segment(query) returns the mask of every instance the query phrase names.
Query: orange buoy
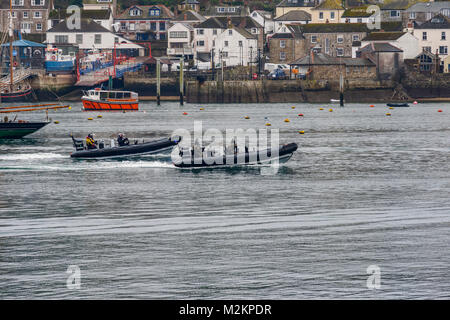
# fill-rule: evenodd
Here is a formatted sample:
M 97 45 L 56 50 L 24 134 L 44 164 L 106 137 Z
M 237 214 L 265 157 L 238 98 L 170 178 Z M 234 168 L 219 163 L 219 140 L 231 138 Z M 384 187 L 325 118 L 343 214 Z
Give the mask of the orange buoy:
M 188 113 L 187 112 L 183 112 L 183 115 L 188 115 Z
M 374 105 L 370 105 L 371 108 L 376 107 Z
M 291 121 L 287 118 L 283 121 L 285 122 L 289 122 Z
M 248 116 L 243 117 L 246 119 L 250 119 L 250 117 Z
M 439 109 L 438 112 L 443 112 L 443 110 L 441 109 Z

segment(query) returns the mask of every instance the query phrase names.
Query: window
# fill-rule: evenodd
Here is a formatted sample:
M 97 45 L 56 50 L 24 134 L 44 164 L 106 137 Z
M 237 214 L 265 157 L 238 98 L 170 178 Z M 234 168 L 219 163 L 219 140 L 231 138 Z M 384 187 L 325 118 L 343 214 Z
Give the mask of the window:
M 83 34 L 76 34 L 76 43 L 78 44 L 82 44 L 83 42 Z
M 101 44 L 102 41 L 101 34 L 95 34 L 95 38 L 94 43 L 97 44 Z
M 344 38 L 343 35 L 337 35 L 337 43 L 343 43 L 344 42 Z
M 212 43 L 212 47 L 215 47 L 215 40 L 213 40 Z
M 29 17 L 28 13 L 29 12 L 25 11 L 23 13 L 23 18 L 25 18 L 25 19 Z
M 427 32 L 422 32 L 422 40 L 427 40 Z
M 286 60 L 286 53 L 284 52 L 280 52 L 280 60 Z
M 446 32 L 441 32 L 441 40 L 446 40 Z
M 36 11 L 35 13 L 34 11 L 34 18 L 42 18 L 41 12 L 40 11 Z
M 335 12 L 333 11 L 331 12 L 330 13 L 330 19 L 333 20 L 335 19 Z
M 234 34 L 233 33 L 231 29 L 229 30 L 228 31 L 229 36 L 230 35 Z
M 217 29 L 213 29 L 213 35 L 217 35 Z
M 121 23 L 120 28 L 122 31 L 126 30 L 126 23 L 122 22 Z
M 12 18 L 16 18 L 17 17 L 17 13 L 14 11 L 12 11 Z
M 243 42 L 241 41 L 238 42 L 239 47 L 242 47 L 243 46 Z
M 352 41 L 359 41 L 359 35 L 353 35 L 352 37 Z
M 427 52 L 431 52 L 431 46 L 426 46 L 422 47 L 423 51 Z
M 13 6 L 23 6 L 24 4 L 24 0 L 13 0 L 12 3 Z
M 227 47 L 228 47 L 228 41 L 224 41 L 224 46 Z
M 203 35 L 204 33 L 204 29 L 197 29 L 197 35 Z
M 160 14 L 160 10 L 158 9 L 150 9 L 149 14 L 151 16 L 159 16 Z
M 324 13 L 323 12 L 319 12 L 319 19 L 322 20 L 324 19 Z
M 198 41 L 197 42 L 197 46 L 201 47 L 204 46 L 204 41 L 202 40 Z
M 362 18 L 357 18 L 357 23 L 362 23 L 363 22 Z
M 114 40 L 114 41 L 116 44 L 119 43 L 119 37 L 115 37 Z
M 60 44 L 64 43 L 68 43 L 68 36 L 66 35 L 55 35 L 55 43 L 59 43 Z
M 155 31 L 156 31 L 156 22 L 151 22 L 150 25 L 150 30 Z
M 391 10 L 390 12 L 390 16 L 391 18 L 395 18 L 400 16 L 400 11 L 396 10 Z
M 280 48 L 285 48 L 286 46 L 286 40 L 280 40 Z
M 336 55 L 339 56 L 343 56 L 344 54 L 344 49 L 342 48 L 337 48 L 336 51 Z
M 165 22 L 160 22 L 159 25 L 159 30 L 161 31 L 165 31 L 166 28 L 164 27 L 166 26 Z
M 416 12 L 410 12 L 409 15 L 409 19 L 416 19 Z
M 130 23 L 129 25 L 129 29 L 130 31 L 134 31 L 135 29 L 135 24 L 134 23 Z
M 439 54 L 442 55 L 447 55 L 448 53 L 448 47 L 446 46 L 440 46 L 439 49 Z
M 33 6 L 43 6 L 45 4 L 45 0 L 31 0 L 32 7 Z
M 188 35 L 187 31 L 171 31 L 170 34 L 170 38 L 187 38 L 188 36 Z
M 252 28 L 251 31 L 252 34 L 258 34 L 258 29 L 256 28 Z
M 317 36 L 313 35 L 311 37 L 311 43 L 316 43 L 317 41 Z
M 159 40 L 165 40 L 166 38 L 166 33 L 160 33 L 159 36 Z
M 140 10 L 136 8 L 132 9 L 130 11 L 130 16 L 140 16 L 141 14 L 141 10 Z
M 36 26 L 36 31 L 42 31 L 42 23 L 37 23 Z
M 222 53 L 222 57 L 227 58 L 228 56 L 228 52 L 224 51 Z

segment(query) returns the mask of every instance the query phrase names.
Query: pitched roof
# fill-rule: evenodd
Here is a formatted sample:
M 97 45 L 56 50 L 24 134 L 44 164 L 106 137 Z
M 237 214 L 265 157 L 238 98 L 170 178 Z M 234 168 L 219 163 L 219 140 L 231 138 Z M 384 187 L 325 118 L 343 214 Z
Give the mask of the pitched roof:
M 369 60 L 364 58 L 341 58 L 333 57 L 323 53 L 313 53 L 304 57 L 296 60 L 289 65 L 302 65 L 306 66 L 315 65 L 335 65 L 358 66 L 375 66 L 375 64 Z
M 404 51 L 388 43 L 371 43 L 358 50 L 358 51 L 363 52 L 402 52 Z
M 405 32 L 372 32 L 363 39 L 361 40 L 364 41 L 377 41 L 396 40 L 398 39 L 407 33 Z
M 324 0 L 318 5 L 314 8 L 311 10 L 343 10 L 346 8 L 344 8 L 341 0 Z
M 253 35 L 246 30 L 246 29 L 238 27 L 234 27 L 233 29 L 235 30 L 247 39 L 257 39 L 256 36 Z
M 188 11 L 181 12 L 180 14 L 173 19 L 171 20 L 174 21 L 203 21 L 207 19 L 200 14 L 192 10 L 188 10 Z
M 316 3 L 315 0 L 284 0 L 280 2 L 276 7 L 315 7 Z
M 110 33 L 110 31 L 102 26 L 91 19 L 81 19 L 81 24 L 80 29 L 69 29 L 65 20 L 59 23 L 49 30 L 46 32 L 59 32 L 68 33 L 68 32 L 72 33 L 93 32 L 106 33 L 104 32 Z
M 84 18 L 96 19 L 105 20 L 110 18 L 112 14 L 111 9 L 106 9 L 108 10 L 81 10 L 81 17 Z M 72 15 L 73 14 L 68 14 L 66 10 L 58 9 L 54 9 L 56 10 L 52 10 L 49 14 L 49 18 L 52 19 L 59 19 L 61 20 L 66 18 Z
M 246 16 L 248 12 L 248 7 L 242 6 L 232 6 L 222 5 L 218 5 L 216 6 L 211 6 L 206 9 L 202 14 L 206 16 Z M 234 8 L 234 11 L 232 12 L 228 10 L 222 12 L 217 10 L 219 9 L 217 8 Z
M 418 2 L 424 2 L 429 0 L 385 0 L 383 4 L 380 5 L 381 10 L 405 10 L 414 4 Z
M 153 5 L 134 5 L 126 9 L 120 14 L 115 18 L 118 19 L 131 19 L 135 20 L 146 19 L 153 19 L 157 20 L 162 19 L 170 19 L 174 18 L 174 13 L 168 9 L 165 5 L 157 4 Z M 131 16 L 130 14 L 130 10 L 136 8 L 142 11 L 142 15 L 138 16 Z M 150 15 L 150 9 L 159 9 L 161 13 L 159 16 L 156 16 Z
M 347 32 L 368 32 L 369 30 L 365 23 L 330 23 L 326 24 L 322 23 L 315 23 L 313 24 L 306 24 L 301 26 L 305 34 L 306 33 L 326 33 Z
M 12 42 L 13 47 L 46 47 L 46 45 L 45 45 L 27 40 L 21 39 L 23 40 L 17 40 Z M 9 45 L 9 43 L 5 43 L 0 46 L 4 47 L 8 47 Z
M 239 17 L 233 16 L 235 17 L 212 17 L 204 21 L 196 26 L 196 28 L 215 29 L 224 29 L 228 28 L 228 20 L 234 26 L 242 27 L 247 29 L 252 28 L 264 28 L 260 24 L 250 17 L 246 16 L 247 17 Z
M 301 10 L 292 10 L 279 17 L 274 19 L 276 21 L 311 21 L 311 15 L 305 11 Z
M 437 15 L 431 19 L 419 25 L 415 23 L 414 27 L 416 29 L 450 29 L 450 19 L 441 14 L 440 14 L 438 15 Z
M 374 12 L 367 12 L 368 5 L 363 6 L 352 8 L 346 9 L 342 16 L 343 18 L 354 17 L 369 17 L 374 14 L 372 13 Z
M 370 59 L 362 58 L 341 58 L 341 61 L 347 66 L 376 66 L 376 64 L 369 60 Z
M 417 3 L 413 5 L 406 10 L 408 12 L 428 12 L 437 13 L 441 11 L 443 9 L 450 9 L 450 2 L 448 1 L 443 1 L 441 2 L 433 2 Z

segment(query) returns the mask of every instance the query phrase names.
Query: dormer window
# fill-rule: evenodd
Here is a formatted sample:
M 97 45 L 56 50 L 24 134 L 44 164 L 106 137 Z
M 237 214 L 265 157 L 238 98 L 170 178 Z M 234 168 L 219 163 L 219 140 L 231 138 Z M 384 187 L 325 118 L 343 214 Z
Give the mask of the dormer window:
M 150 9 L 149 14 L 151 16 L 159 16 L 160 14 L 160 10 L 158 9 Z
M 134 8 L 130 10 L 130 16 L 140 16 L 141 14 L 141 10 L 137 8 Z
M 45 0 L 31 0 L 31 5 L 34 6 L 44 6 L 45 2 Z

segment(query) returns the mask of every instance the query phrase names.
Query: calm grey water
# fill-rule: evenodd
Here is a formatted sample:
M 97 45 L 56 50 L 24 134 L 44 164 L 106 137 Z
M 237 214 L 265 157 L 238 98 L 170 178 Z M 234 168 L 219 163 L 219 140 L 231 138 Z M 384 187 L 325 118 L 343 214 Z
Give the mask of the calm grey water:
M 367 104 L 352 104 L 329 113 L 330 105 L 278 104 L 223 105 L 189 105 L 144 103 L 138 113 L 103 113 L 103 119 L 97 119 L 98 113 L 80 112 L 81 104 L 74 104 L 71 111 L 52 112 L 50 116 L 61 124 L 52 124 L 24 140 L 0 143 L 0 299 L 40 298 L 263 299 L 307 299 L 316 298 L 397 299 L 450 298 L 450 160 L 450 104 L 424 104 L 391 110 L 380 104 L 371 109 Z M 144 138 L 164 137 L 177 128 L 193 129 L 193 120 L 203 120 L 203 128 L 264 128 L 264 117 L 269 117 L 272 127 L 280 129 L 281 143 L 296 141 L 301 148 L 275 175 L 262 175 L 259 167 L 210 170 L 180 170 L 172 166 L 169 157 L 162 155 L 151 156 L 131 161 L 76 161 L 69 158 L 72 148 L 69 132 L 81 138 L 93 130 L 98 138 L 109 138 L 123 130 L 129 137 Z M 66 285 L 68 265 L 78 265 L 81 271 L 81 289 L 69 290 Z M 368 290 L 366 268 L 376 264 L 381 270 L 381 289 Z M 30 114 L 23 117 L 41 118 L 43 114 Z

